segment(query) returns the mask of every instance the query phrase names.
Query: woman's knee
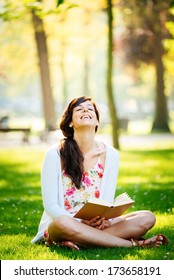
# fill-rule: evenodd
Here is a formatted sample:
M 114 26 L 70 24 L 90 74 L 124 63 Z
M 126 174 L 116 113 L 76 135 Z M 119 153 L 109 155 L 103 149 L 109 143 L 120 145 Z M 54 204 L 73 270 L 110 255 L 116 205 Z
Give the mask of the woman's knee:
M 62 234 L 66 236 L 69 235 L 74 236 L 72 235 L 76 234 L 76 227 L 74 225 L 74 221 L 71 217 L 67 216 L 61 216 L 57 218 L 56 218 L 53 223 L 52 226 L 53 224 L 54 231 L 58 232 L 56 233 Z
M 145 230 L 149 230 L 151 228 L 155 225 L 156 219 L 155 215 L 150 211 L 143 211 L 143 212 L 140 218 L 141 224 L 141 225 Z

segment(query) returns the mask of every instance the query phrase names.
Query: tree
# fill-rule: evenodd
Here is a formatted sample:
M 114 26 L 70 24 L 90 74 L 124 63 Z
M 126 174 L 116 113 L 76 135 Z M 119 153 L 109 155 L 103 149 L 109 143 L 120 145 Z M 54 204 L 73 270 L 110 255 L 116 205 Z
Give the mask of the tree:
M 27 17 L 32 14 L 33 25 L 34 27 L 35 37 L 38 55 L 39 61 L 39 67 L 41 80 L 42 90 L 43 107 L 45 122 L 45 126 L 48 130 L 56 128 L 56 117 L 52 92 L 51 86 L 49 66 L 47 44 L 43 21 L 42 19 L 43 13 L 42 9 L 41 0 L 35 1 L 24 0 L 22 1 L 8 1 L 4 1 L 3 5 L 0 11 L 0 17 L 5 21 L 16 21 L 20 19 Z
M 48 53 L 46 37 L 43 21 L 41 17 L 39 17 L 36 10 L 32 9 L 32 16 L 36 42 L 38 55 L 41 81 L 42 90 L 43 98 L 43 108 L 45 120 L 45 128 L 49 130 L 54 130 L 56 127 L 56 116 L 55 112 L 54 103 L 51 85 L 50 74 L 49 66 Z
M 107 0 L 108 8 L 107 6 L 108 20 L 108 41 L 107 60 L 107 92 L 108 104 L 111 118 L 112 126 L 112 131 L 113 143 L 114 147 L 119 148 L 119 143 L 118 138 L 119 140 L 118 130 L 119 132 L 118 125 L 118 121 L 115 103 L 113 93 L 113 87 L 112 83 L 113 69 L 113 21 L 112 4 L 112 0 Z
M 162 59 L 163 58 L 164 50 L 162 41 L 163 37 L 163 21 L 162 23 L 159 15 L 160 13 L 160 7 L 158 7 L 157 2 L 156 4 L 154 0 L 153 10 L 154 14 L 154 20 L 155 24 L 153 32 L 154 36 L 154 44 L 156 47 L 153 52 L 154 56 L 154 62 L 156 73 L 156 96 L 155 105 L 156 103 L 155 110 L 155 116 L 153 124 L 152 130 L 158 130 L 169 131 L 168 120 L 168 115 L 167 102 L 165 94 L 164 72 L 164 67 Z
M 125 52 L 126 62 L 131 64 L 137 67 L 142 63 L 140 62 L 150 63 L 154 65 L 156 72 L 156 87 L 155 110 L 155 114 L 152 129 L 153 130 L 169 131 L 168 120 L 168 116 L 167 101 L 165 93 L 165 88 L 164 75 L 165 71 L 163 61 L 163 56 L 165 52 L 163 45 L 163 40 L 169 35 L 167 30 L 165 26 L 166 21 L 169 16 L 169 1 L 145 0 L 141 1 L 135 0 L 131 0 L 128 2 L 121 0 L 122 6 L 122 11 L 124 16 L 126 28 L 126 33 L 123 39 L 122 46 Z M 126 14 L 124 8 L 125 4 L 127 9 L 129 9 L 129 18 Z

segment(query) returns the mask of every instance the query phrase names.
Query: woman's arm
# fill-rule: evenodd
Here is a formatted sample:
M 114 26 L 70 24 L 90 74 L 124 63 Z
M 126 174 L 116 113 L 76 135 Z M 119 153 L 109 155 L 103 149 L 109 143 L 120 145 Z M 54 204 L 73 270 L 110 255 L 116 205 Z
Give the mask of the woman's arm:
M 57 152 L 57 148 L 53 147 L 54 148 L 49 149 L 46 154 L 43 162 L 41 174 L 41 175 L 42 196 L 44 208 L 47 213 L 54 218 L 55 218 L 61 215 L 66 215 L 71 216 L 71 214 L 69 213 L 63 208 L 60 206 L 59 189 L 63 186 L 60 186 L 59 181 L 59 176 L 61 176 L 61 169 L 60 160 L 59 156 Z
M 110 146 L 107 146 L 106 155 L 106 160 L 104 168 L 104 175 L 102 180 L 101 189 L 101 198 L 106 200 L 112 203 L 113 202 L 116 190 L 116 186 L 117 182 L 119 167 L 119 154 L 117 150 Z

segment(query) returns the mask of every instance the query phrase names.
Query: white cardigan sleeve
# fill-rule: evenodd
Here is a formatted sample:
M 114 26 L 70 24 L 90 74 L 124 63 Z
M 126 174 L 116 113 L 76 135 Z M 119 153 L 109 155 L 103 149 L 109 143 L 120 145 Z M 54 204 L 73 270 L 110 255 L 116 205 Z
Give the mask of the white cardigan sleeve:
M 114 148 L 110 146 L 106 146 L 106 159 L 104 171 L 104 174 L 101 186 L 101 198 L 102 198 L 110 202 L 113 202 L 115 196 L 117 180 L 118 176 L 119 168 L 119 155 L 118 151 Z
M 60 185 L 61 167 L 60 162 L 60 158 L 56 147 L 51 147 L 47 152 L 44 159 L 42 167 L 41 176 L 42 195 L 44 210 L 53 218 L 55 218 L 61 215 L 66 215 L 71 216 L 71 214 L 67 212 L 64 208 L 59 205 L 61 205 L 60 200 L 63 199 L 58 196 L 60 192 L 59 188 L 62 188 L 62 185 Z

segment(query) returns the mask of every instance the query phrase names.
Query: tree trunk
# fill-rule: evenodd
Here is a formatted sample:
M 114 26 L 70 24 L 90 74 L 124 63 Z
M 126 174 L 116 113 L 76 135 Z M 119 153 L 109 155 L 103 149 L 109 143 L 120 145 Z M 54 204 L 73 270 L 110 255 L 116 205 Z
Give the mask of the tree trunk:
M 155 45 L 154 53 L 154 57 L 156 73 L 156 90 L 155 111 L 155 116 L 152 128 L 152 131 L 156 131 L 159 130 L 165 132 L 169 132 L 168 119 L 168 115 L 167 100 L 165 94 L 164 73 L 164 67 L 162 59 L 164 51 L 162 43 L 161 25 L 160 23 L 158 10 L 155 10 L 156 6 L 154 6 L 154 15 L 155 19 L 154 34 L 154 47 Z
M 107 61 L 107 95 L 108 103 L 110 114 L 112 126 L 112 131 L 113 145 L 115 148 L 119 148 L 119 135 L 118 131 L 119 127 L 118 126 L 118 122 L 116 108 L 113 95 L 112 75 L 113 69 L 113 24 L 112 5 L 112 0 L 107 0 L 108 6 L 108 10 L 107 8 L 108 14 L 108 42 Z
M 45 123 L 45 128 L 49 130 L 52 130 L 56 128 L 56 116 L 55 112 L 54 103 L 51 86 L 50 75 L 48 57 L 48 53 L 45 33 L 42 19 L 35 15 L 34 11 L 32 11 L 32 16 L 34 29 L 38 55 L 39 60 L 39 64 L 41 80 L 42 93 L 43 101 L 43 108 Z

